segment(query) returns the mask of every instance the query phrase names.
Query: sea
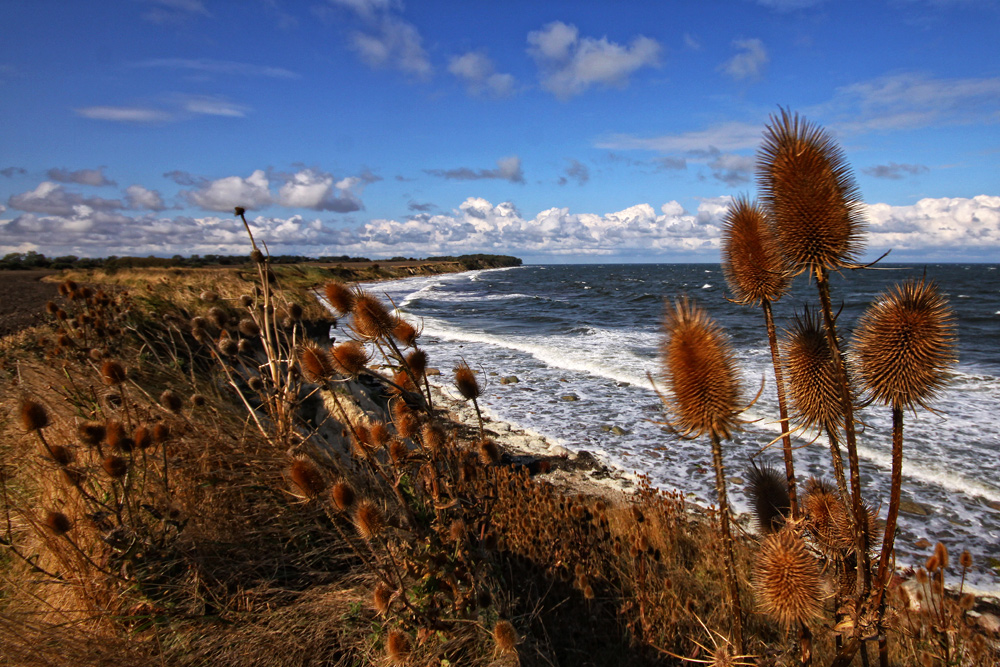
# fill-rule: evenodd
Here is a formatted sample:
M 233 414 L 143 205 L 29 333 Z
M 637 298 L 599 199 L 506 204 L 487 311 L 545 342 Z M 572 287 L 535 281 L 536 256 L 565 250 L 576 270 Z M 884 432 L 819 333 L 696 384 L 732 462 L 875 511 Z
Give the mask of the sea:
M 455 366 L 463 360 L 477 370 L 485 389 L 479 403 L 486 413 L 573 450 L 587 450 L 602 461 L 630 473 L 645 473 L 657 487 L 680 491 L 696 504 L 712 504 L 715 497 L 710 445 L 705 437 L 686 441 L 671 433 L 654 383 L 663 388 L 660 354 L 664 303 L 685 294 L 698 301 L 728 334 L 742 375 L 742 393 L 747 404 L 742 431 L 722 444 L 730 497 L 736 511 L 750 511 L 743 485 L 751 459 L 783 468 L 780 442 L 768 445 L 780 435 L 776 391 L 762 309 L 733 304 L 719 264 L 589 264 L 585 265 L 537 265 L 405 279 L 366 286 L 389 300 L 423 331 L 420 341 L 431 366 L 442 370 L 437 382 L 448 384 Z M 897 281 L 927 276 L 947 298 L 956 315 L 958 359 L 947 385 L 926 409 L 905 413 L 902 507 L 896 541 L 898 567 L 922 565 L 938 540 L 947 545 L 955 565 L 963 548 L 973 556 L 974 565 L 965 582 L 981 592 L 1000 596 L 1000 264 L 879 265 L 873 269 L 853 270 L 831 276 L 831 291 L 841 336 L 849 341 L 852 328 L 870 301 Z M 861 410 L 858 445 L 865 499 L 884 515 L 888 505 L 891 462 L 891 411 L 873 404 Z M 795 434 L 795 468 L 800 483 L 810 476 L 833 479 L 826 439 L 813 432 Z M 801 275 L 774 308 L 779 335 L 804 307 L 818 304 L 815 283 Z M 952 572 L 952 584 L 962 573 Z

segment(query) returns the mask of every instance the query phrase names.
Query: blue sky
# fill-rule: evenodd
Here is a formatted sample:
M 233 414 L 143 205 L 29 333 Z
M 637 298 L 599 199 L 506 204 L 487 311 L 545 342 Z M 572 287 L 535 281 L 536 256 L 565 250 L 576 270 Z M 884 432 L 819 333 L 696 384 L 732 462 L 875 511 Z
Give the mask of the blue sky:
M 396 2 L 392 0 L 133 0 L 78 2 L 4 0 L 0 19 L 0 253 L 34 250 L 50 255 L 240 254 L 248 251 L 241 225 L 229 212 L 240 204 L 272 253 L 382 257 L 491 252 L 517 255 L 531 262 L 614 261 L 718 261 L 719 221 L 733 195 L 755 192 L 753 161 L 764 126 L 781 105 L 830 130 L 845 149 L 869 209 L 871 256 L 893 247 L 893 259 L 1000 261 L 1000 4 L 995 0 L 705 0 L 698 2 Z

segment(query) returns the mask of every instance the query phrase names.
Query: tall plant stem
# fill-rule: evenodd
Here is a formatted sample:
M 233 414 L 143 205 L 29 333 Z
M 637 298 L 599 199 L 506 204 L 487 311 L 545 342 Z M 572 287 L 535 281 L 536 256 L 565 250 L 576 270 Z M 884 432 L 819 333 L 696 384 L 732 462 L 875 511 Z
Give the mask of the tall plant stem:
M 789 429 L 789 424 L 784 382 L 781 367 L 781 360 L 770 301 L 766 299 L 761 302 L 765 318 L 776 384 L 783 444 L 783 452 L 791 517 L 796 520 L 799 515 L 793 462 L 792 445 Z
M 818 267 L 815 272 L 828 343 L 833 359 L 842 406 L 850 473 L 852 512 L 855 523 L 855 543 L 858 560 L 858 585 L 864 594 L 858 600 L 865 598 L 871 589 L 871 571 L 868 550 L 869 539 L 867 521 L 863 521 L 860 474 L 852 400 L 845 367 L 836 332 L 830 297 L 828 273 L 825 267 Z
M 715 470 L 720 529 L 724 544 L 724 562 L 726 583 L 732 607 L 734 643 L 742 655 L 745 651 L 743 636 L 743 617 L 735 569 L 735 564 L 733 552 L 733 539 L 730 526 L 730 517 L 726 489 L 721 447 L 718 435 L 712 434 L 712 443 L 713 463 Z
M 879 658 L 881 667 L 889 667 L 888 647 L 885 623 L 885 592 L 887 588 L 889 575 L 888 567 L 893 549 L 900 502 L 902 474 L 901 472 L 903 456 L 903 410 L 901 405 L 895 403 L 892 409 L 893 427 L 892 465 L 890 499 L 883 542 L 877 570 L 876 583 L 878 591 L 878 601 L 877 624 L 879 632 Z

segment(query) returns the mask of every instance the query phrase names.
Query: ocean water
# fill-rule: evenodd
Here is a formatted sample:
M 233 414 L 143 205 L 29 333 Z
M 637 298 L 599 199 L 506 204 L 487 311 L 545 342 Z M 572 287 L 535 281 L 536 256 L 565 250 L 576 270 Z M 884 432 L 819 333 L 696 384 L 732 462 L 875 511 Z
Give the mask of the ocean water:
M 761 452 L 780 433 L 775 386 L 761 308 L 732 305 L 719 264 L 532 266 L 407 279 L 367 287 L 390 298 L 403 313 L 424 328 L 420 343 L 445 384 L 461 359 L 483 372 L 486 388 L 480 404 L 489 414 L 540 434 L 573 450 L 585 449 L 611 465 L 648 474 L 661 487 L 679 490 L 698 503 L 712 503 L 715 495 L 710 446 L 706 439 L 682 440 L 664 429 L 662 406 L 647 377 L 659 378 L 664 301 L 685 294 L 697 300 L 727 331 L 741 367 L 743 394 L 749 404 L 764 382 L 763 396 L 744 414 L 744 430 L 722 446 L 728 478 L 744 478 L 751 456 L 783 467 L 779 443 Z M 955 556 L 967 548 L 976 561 L 970 580 L 980 590 L 1000 594 L 1000 266 L 951 264 L 906 267 L 893 265 L 831 277 L 831 290 L 842 336 L 847 338 L 857 318 L 876 295 L 897 280 L 924 275 L 936 282 L 956 312 L 959 360 L 948 386 L 932 404 L 935 413 L 922 410 L 905 414 L 903 498 L 909 511 L 901 513 L 896 543 L 899 565 L 923 563 L 930 550 L 916 546 L 921 539 L 944 542 Z M 858 440 L 865 499 L 885 513 L 888 503 L 891 444 L 891 412 L 886 408 L 871 405 L 858 413 L 863 425 Z M 803 433 L 796 437 L 795 470 L 800 482 L 811 475 L 833 479 L 826 439 Z M 779 334 L 796 310 L 817 304 L 815 285 L 802 276 L 774 309 Z M 749 510 L 741 482 L 728 485 L 736 511 Z M 517 375 L 517 384 L 501 384 L 500 377 Z

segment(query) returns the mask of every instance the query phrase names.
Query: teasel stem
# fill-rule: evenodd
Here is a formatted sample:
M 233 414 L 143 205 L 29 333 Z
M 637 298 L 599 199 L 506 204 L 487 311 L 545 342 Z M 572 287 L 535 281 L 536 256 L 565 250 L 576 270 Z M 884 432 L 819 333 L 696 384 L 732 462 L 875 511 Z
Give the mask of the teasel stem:
M 724 563 L 726 584 L 732 607 L 734 642 L 741 654 L 745 652 L 743 637 L 743 616 L 736 575 L 730 519 L 720 439 L 718 435 L 713 433 L 711 439 L 712 445 L 713 463 L 715 471 L 720 529 L 722 533 L 724 544 Z
M 797 519 L 799 515 L 790 431 L 784 381 L 781 366 L 781 361 L 779 348 L 770 300 L 764 298 L 761 303 L 764 314 L 767 329 L 776 384 L 779 409 L 780 422 L 782 430 L 783 451 L 790 510 L 792 519 Z
M 805 623 L 800 622 L 799 631 L 800 653 L 800 664 L 804 667 L 812 664 L 812 633 Z
M 878 567 L 876 579 L 880 587 L 885 587 L 889 561 L 893 548 L 900 503 L 902 473 L 901 472 L 903 456 L 903 407 L 897 402 L 892 406 L 893 428 L 892 463 L 890 501 L 886 519 L 886 525 Z
M 410 379 L 416 391 L 414 392 L 419 398 L 423 408 L 428 416 L 431 416 L 430 406 L 420 389 L 420 385 L 419 378 L 417 378 L 407 363 L 404 356 L 390 335 L 385 337 L 385 339 L 391 347 L 399 364 Z
M 837 337 L 830 296 L 828 270 L 822 266 L 816 266 L 814 270 L 823 314 L 827 338 L 835 368 L 843 412 L 850 473 L 852 515 L 855 522 L 855 541 L 858 563 L 858 586 L 864 593 L 859 599 L 863 599 L 871 591 L 871 570 L 868 549 L 869 540 L 867 521 L 863 521 L 859 462 L 857 450 L 853 405 L 844 362 Z
M 852 501 L 848 488 L 843 465 L 843 460 L 838 437 L 836 426 L 835 424 L 827 424 L 826 428 L 835 478 L 837 484 L 841 499 L 845 507 L 851 507 Z M 853 514 L 851 518 L 853 523 Z

